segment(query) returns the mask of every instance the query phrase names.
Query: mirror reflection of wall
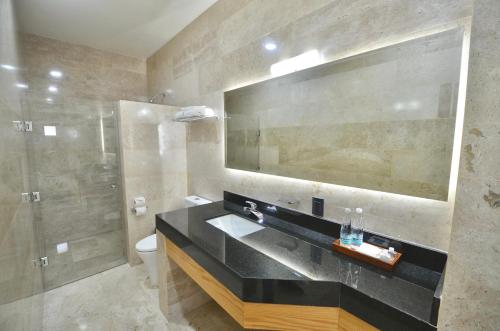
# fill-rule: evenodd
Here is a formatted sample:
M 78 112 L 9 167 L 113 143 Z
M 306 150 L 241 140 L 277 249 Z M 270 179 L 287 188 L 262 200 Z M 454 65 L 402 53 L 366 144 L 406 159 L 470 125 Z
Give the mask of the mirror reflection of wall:
M 453 29 L 325 64 L 233 90 L 225 92 L 226 130 L 226 167 L 277 175 L 447 201 L 454 135 L 463 37 L 463 29 Z

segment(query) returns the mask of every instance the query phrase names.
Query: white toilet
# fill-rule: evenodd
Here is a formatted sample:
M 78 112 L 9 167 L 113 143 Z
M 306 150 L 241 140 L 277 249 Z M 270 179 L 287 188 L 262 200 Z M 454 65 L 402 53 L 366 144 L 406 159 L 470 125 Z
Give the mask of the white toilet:
M 153 234 L 137 242 L 135 246 L 138 255 L 144 263 L 149 274 L 151 286 L 155 287 L 157 286 L 158 274 L 156 257 L 157 247 L 156 234 Z M 211 203 L 212 201 L 196 196 L 189 196 L 184 199 L 185 201 L 185 206 L 188 207 L 196 206 Z
M 157 270 L 156 255 L 157 249 L 156 234 L 153 234 L 137 242 L 135 246 L 138 255 L 144 263 L 149 274 L 150 278 L 150 282 L 152 287 L 157 287 L 157 274 L 158 274 Z

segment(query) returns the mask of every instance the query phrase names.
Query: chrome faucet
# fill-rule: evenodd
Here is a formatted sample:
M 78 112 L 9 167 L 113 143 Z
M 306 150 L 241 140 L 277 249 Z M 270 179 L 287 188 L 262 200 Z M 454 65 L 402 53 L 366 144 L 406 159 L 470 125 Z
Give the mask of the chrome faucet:
M 250 205 L 250 207 L 247 206 L 243 207 L 243 211 L 248 214 L 252 214 L 258 218 L 258 222 L 261 223 L 263 222 L 263 217 L 264 219 L 263 213 L 257 210 L 257 204 L 254 202 L 250 201 L 246 201 L 246 203 Z

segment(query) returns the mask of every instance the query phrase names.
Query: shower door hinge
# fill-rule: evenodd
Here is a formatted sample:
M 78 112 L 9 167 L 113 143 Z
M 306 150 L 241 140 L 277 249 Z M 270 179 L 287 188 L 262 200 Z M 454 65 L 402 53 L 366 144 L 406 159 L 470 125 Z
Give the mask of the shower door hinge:
M 40 192 L 24 192 L 26 193 L 21 193 L 22 201 L 25 202 L 39 202 L 41 198 L 40 197 Z
M 49 265 L 48 258 L 49 257 L 40 257 L 42 258 L 32 260 L 34 267 L 45 267 Z
M 49 265 L 48 257 L 43 257 L 41 258 L 40 259 L 40 265 L 43 267 L 45 267 Z
M 13 124 L 16 131 L 21 132 L 32 132 L 33 128 L 32 125 L 32 121 L 13 121 Z

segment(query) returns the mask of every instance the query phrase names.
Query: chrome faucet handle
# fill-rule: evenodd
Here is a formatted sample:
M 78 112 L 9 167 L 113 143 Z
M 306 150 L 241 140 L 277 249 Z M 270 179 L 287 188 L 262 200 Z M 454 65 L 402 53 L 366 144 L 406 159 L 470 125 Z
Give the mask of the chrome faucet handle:
M 257 208 L 257 204 L 255 202 L 251 201 L 245 201 L 245 203 L 249 204 L 251 209 L 256 210 Z

